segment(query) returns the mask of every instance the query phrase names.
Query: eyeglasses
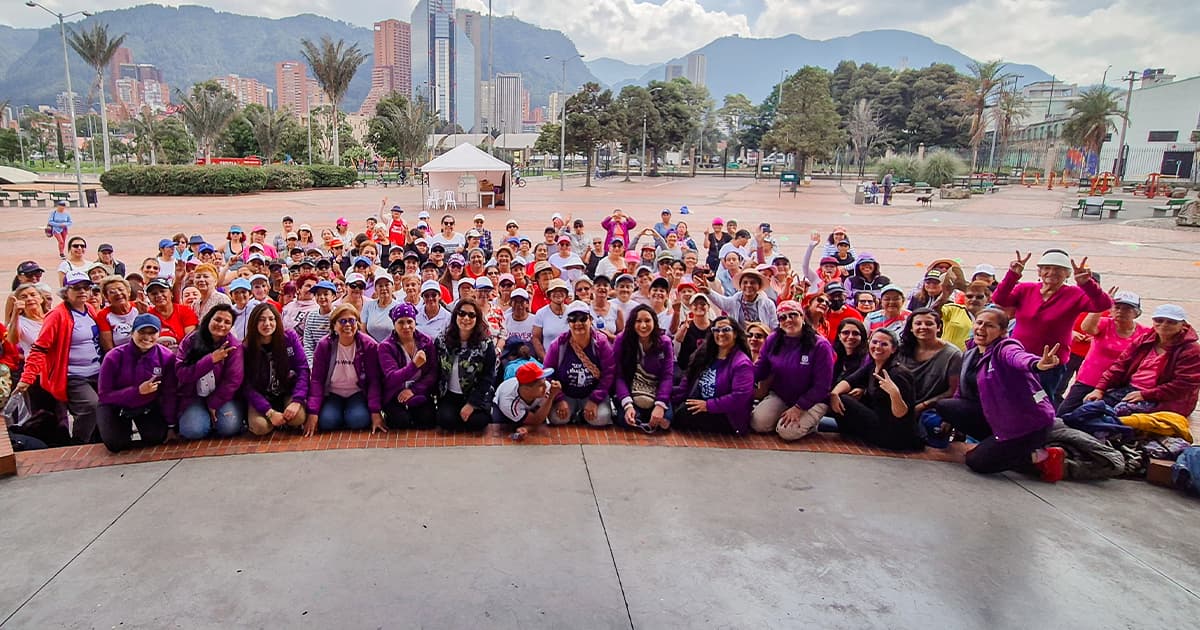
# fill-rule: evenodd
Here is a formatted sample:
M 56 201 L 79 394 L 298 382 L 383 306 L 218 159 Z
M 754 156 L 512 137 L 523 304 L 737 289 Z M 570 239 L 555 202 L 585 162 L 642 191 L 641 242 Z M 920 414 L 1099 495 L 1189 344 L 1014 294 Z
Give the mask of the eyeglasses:
M 458 312 L 458 318 L 475 319 L 479 316 L 475 312 L 471 311 L 464 311 L 466 310 Z
M 357 319 L 348 317 L 346 318 L 339 318 L 337 321 L 338 324 L 342 326 L 354 325 L 357 324 Z
M 861 299 L 856 303 L 860 306 L 869 306 L 867 305 L 873 306 L 876 302 L 872 299 Z
M 792 311 L 784 313 L 780 313 L 778 317 L 780 321 L 788 321 L 801 318 L 801 314 L 799 312 Z
M 981 300 L 986 299 L 986 295 L 982 294 L 964 294 L 965 299 L 976 300 Z
M 1170 319 L 1166 318 L 1153 318 L 1152 320 L 1153 324 L 1158 325 L 1167 324 L 1171 324 L 1180 323 L 1175 320 Z
M 711 327 L 712 334 L 726 334 L 733 333 L 734 329 L 729 326 Z
M 567 317 L 567 321 L 570 323 L 582 323 L 588 321 L 590 318 L 588 314 L 584 313 L 573 313 Z
M 824 298 L 817 298 L 812 301 L 817 304 L 822 304 L 827 305 L 831 302 L 828 299 Z
M 766 334 L 758 332 L 753 332 L 746 335 L 748 339 L 761 340 L 765 340 L 767 336 Z

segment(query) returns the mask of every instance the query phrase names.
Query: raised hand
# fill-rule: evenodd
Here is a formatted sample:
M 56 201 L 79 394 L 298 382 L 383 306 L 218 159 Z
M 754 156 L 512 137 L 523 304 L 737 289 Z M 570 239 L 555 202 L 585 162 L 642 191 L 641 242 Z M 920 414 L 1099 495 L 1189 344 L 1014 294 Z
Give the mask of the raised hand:
M 1058 366 L 1060 362 L 1058 354 L 1061 345 L 1056 343 L 1054 346 L 1044 346 L 1042 357 L 1037 364 L 1038 371 L 1046 371 Z
M 1092 273 L 1087 266 L 1088 257 L 1084 257 L 1078 265 L 1072 258 L 1071 262 L 1073 269 L 1074 278 L 1076 285 L 1081 285 L 1092 280 Z
M 890 377 L 886 370 L 881 370 L 880 374 L 875 375 L 881 389 L 890 395 L 895 395 L 899 393 L 898 387 Z
M 412 360 L 414 365 L 419 368 L 422 367 L 426 363 L 427 359 L 426 355 L 423 350 L 418 350 L 418 352 L 414 355 Z
M 1022 257 L 1018 249 L 1016 252 L 1016 257 L 1010 265 L 1009 269 L 1019 274 L 1022 274 L 1028 261 L 1032 258 L 1032 252 Z

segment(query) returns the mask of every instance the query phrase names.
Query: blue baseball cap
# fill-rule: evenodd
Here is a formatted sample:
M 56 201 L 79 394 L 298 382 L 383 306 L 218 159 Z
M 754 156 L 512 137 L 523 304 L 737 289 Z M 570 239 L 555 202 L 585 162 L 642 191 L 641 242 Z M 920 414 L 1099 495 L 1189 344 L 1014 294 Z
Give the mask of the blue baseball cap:
M 198 253 L 212 253 L 216 251 L 213 245 L 207 243 L 203 243 L 198 249 Z
M 174 247 L 174 241 L 170 239 L 165 238 L 160 240 L 158 244 L 158 248 L 160 249 L 168 247 Z
M 244 278 L 238 278 L 229 285 L 229 293 L 231 294 L 235 291 L 241 289 L 248 291 L 252 290 L 250 281 Z
M 329 281 L 323 280 L 314 285 L 310 291 L 310 292 L 315 291 L 322 289 L 330 291 L 332 293 L 336 293 L 336 288 L 334 284 Z
M 160 319 L 155 315 L 148 313 L 144 313 L 137 316 L 134 320 L 132 326 L 132 331 L 137 331 L 148 327 L 152 328 L 157 332 L 161 331 L 162 325 Z

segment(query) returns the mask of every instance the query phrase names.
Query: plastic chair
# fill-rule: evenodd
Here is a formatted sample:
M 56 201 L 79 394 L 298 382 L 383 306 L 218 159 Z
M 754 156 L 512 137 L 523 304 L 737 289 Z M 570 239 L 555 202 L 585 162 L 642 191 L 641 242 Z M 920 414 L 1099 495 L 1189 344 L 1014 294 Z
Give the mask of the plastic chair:
M 440 191 L 436 189 L 430 189 L 426 202 L 427 207 L 431 209 L 435 209 L 439 207 L 441 203 Z
M 447 190 L 445 193 L 443 207 L 444 209 L 448 209 L 452 206 L 457 210 L 457 202 L 455 192 L 451 190 Z

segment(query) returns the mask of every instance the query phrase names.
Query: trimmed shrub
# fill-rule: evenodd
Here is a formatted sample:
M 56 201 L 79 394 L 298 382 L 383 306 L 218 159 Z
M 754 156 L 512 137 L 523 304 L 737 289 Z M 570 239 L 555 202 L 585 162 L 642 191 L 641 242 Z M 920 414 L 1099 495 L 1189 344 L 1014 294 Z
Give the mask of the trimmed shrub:
M 914 156 L 895 156 L 878 161 L 875 171 L 880 179 L 890 170 L 894 170 L 894 177 L 897 179 L 905 179 L 914 181 L 921 180 L 921 162 Z
M 357 180 L 357 172 L 354 168 L 329 165 L 307 165 L 303 167 L 312 177 L 312 185 L 317 188 L 344 187 L 354 184 Z
M 934 151 L 927 154 L 920 171 L 921 179 L 934 187 L 953 182 L 955 176 L 963 174 L 968 170 L 966 163 L 956 155 L 945 151 Z
M 269 190 L 297 190 L 314 187 L 314 180 L 312 174 L 304 168 L 295 166 L 273 165 L 262 167 L 267 179 L 264 189 Z
M 146 196 L 223 195 L 244 194 L 263 190 L 267 183 L 268 177 L 264 168 L 232 165 L 225 166 L 172 165 L 150 166 L 127 165 L 116 167 L 101 175 L 101 184 L 109 194 L 122 194 Z

